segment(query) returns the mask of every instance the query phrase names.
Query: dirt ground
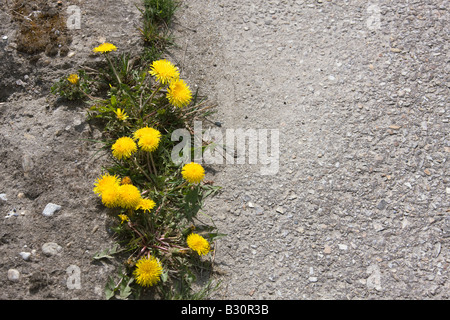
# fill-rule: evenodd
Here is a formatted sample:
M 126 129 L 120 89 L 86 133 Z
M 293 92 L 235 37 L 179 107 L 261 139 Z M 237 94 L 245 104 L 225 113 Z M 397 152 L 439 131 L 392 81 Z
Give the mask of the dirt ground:
M 1 299 L 104 299 L 104 287 L 108 276 L 115 273 L 116 264 L 106 262 L 93 262 L 92 258 L 95 253 L 110 247 L 114 240 L 109 230 L 106 212 L 92 192 L 93 184 L 107 158 L 101 153 L 97 153 L 100 146 L 87 140 L 101 138 L 101 131 L 87 123 L 85 106 L 60 100 L 49 92 L 52 84 L 61 77 L 77 71 L 82 65 L 96 66 L 100 58 L 91 50 L 103 41 L 113 42 L 120 50 L 137 53 L 141 41 L 136 30 L 140 22 L 140 13 L 135 6 L 139 1 L 63 1 L 61 6 L 55 1 L 1 1 L 0 3 L 0 59 L 2 67 L 0 71 L 0 139 L 1 150 L 0 194 L 4 194 L 4 199 L 0 201 L 1 220 L 0 237 L 0 275 Z M 47 16 L 39 20 L 41 12 L 52 12 L 54 19 L 59 22 L 42 29 L 41 44 L 27 38 L 32 24 L 27 29 L 25 16 L 37 23 L 47 21 Z M 79 29 L 68 29 L 65 23 L 72 13 L 66 11 L 70 4 L 80 7 L 81 24 Z M 51 216 L 44 216 L 43 211 L 48 203 L 58 204 L 62 208 Z M 12 282 L 7 275 L 12 268 L 20 273 L 18 280 Z M 59 251 L 47 253 L 45 243 L 56 243 Z M 22 252 L 31 254 L 26 261 L 21 255 Z M 59 37 L 52 36 L 59 30 Z M 75 282 L 78 274 L 80 281 Z
M 205 213 L 213 217 L 219 230 L 229 235 L 217 243 L 215 260 L 222 284 L 212 299 L 448 299 L 450 282 L 448 278 L 450 234 L 448 156 L 450 151 L 449 124 L 448 4 L 444 1 L 306 1 L 201 1 L 183 1 L 173 26 L 177 46 L 169 57 L 180 66 L 183 76 L 193 88 L 199 87 L 218 107 L 210 122 L 220 122 L 220 129 L 274 129 L 280 132 L 279 169 L 274 175 L 261 175 L 261 164 L 208 165 L 208 179 L 223 187 L 223 192 L 206 202 Z M 92 255 L 113 244 L 105 210 L 92 192 L 92 185 L 107 158 L 97 153 L 98 146 L 86 140 L 100 138 L 100 130 L 86 123 L 83 106 L 61 102 L 48 93 L 52 82 L 82 65 L 95 66 L 99 58 L 90 51 L 100 43 L 108 40 L 124 51 L 139 50 L 140 40 L 136 29 L 141 15 L 134 5 L 139 1 L 54 1 L 29 1 L 31 13 L 41 10 L 54 18 L 50 33 L 58 23 L 58 12 L 66 14 L 68 5 L 77 5 L 81 11 L 80 29 L 60 30 L 57 36 L 46 34 L 33 53 L 20 40 L 20 25 L 28 11 L 23 8 L 11 11 L 17 1 L 0 0 L 0 128 L 1 184 L 0 275 L 1 299 L 104 299 L 103 288 L 108 276 L 118 268 L 115 262 L 92 262 Z M 61 209 L 49 217 L 41 214 L 48 203 L 60 205 Z M 72 284 L 74 270 L 80 274 L 80 288 Z M 47 243 L 57 243 L 49 252 Z M 32 254 L 26 261 L 23 252 Z

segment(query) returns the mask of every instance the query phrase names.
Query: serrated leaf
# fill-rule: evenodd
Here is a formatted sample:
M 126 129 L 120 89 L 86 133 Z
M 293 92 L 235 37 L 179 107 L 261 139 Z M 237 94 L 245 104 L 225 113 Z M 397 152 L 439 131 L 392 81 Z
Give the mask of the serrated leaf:
M 120 289 L 120 298 L 123 299 L 127 299 L 130 295 L 132 292 L 132 290 L 128 283 L 125 287 Z
M 93 257 L 93 259 L 98 260 L 106 258 L 110 259 L 114 258 L 111 256 L 119 252 L 123 251 L 124 250 L 119 250 L 119 246 L 120 245 L 116 244 L 111 248 L 108 248 L 100 252 L 95 254 Z
M 111 277 L 109 277 L 109 279 L 106 285 L 104 290 L 105 292 L 105 296 L 107 300 L 111 299 L 114 295 L 115 291 L 115 286 L 114 279 Z

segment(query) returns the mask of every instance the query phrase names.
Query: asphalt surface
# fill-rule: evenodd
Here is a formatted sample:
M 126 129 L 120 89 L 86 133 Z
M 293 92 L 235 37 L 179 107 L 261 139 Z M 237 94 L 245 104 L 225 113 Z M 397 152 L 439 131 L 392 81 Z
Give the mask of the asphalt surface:
M 207 163 L 209 178 L 224 188 L 221 193 L 207 202 L 205 213 L 212 217 L 220 231 L 228 235 L 216 243 L 215 260 L 222 284 L 213 299 L 449 299 L 449 238 L 450 234 L 448 157 L 450 150 L 449 133 L 449 65 L 448 46 L 449 22 L 448 1 L 248 1 L 222 0 L 211 2 L 193 0 L 184 3 L 178 14 L 175 35 L 180 48 L 172 55 L 182 67 L 184 77 L 217 104 L 216 112 L 210 119 L 225 137 L 240 128 L 246 133 L 258 132 L 257 143 L 268 143 L 271 152 L 280 156 L 270 159 L 257 152 L 253 164 L 250 151 L 242 165 L 235 162 Z M 203 122 L 203 129 L 212 124 Z M 249 142 L 246 150 L 253 150 Z

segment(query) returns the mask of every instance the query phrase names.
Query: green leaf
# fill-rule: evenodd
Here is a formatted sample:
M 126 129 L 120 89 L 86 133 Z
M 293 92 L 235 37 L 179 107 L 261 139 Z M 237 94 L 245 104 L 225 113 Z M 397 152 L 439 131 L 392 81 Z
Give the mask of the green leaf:
M 117 103 L 117 99 L 115 95 L 112 95 L 111 98 L 111 104 L 114 108 L 115 107 Z
M 120 247 L 119 244 L 114 244 L 114 246 L 113 247 L 108 249 L 108 248 L 100 252 L 95 254 L 93 257 L 93 259 L 98 260 L 106 258 L 110 259 L 114 258 L 111 256 L 126 249 L 119 250 Z
M 133 278 L 132 278 L 127 282 L 125 282 L 121 283 L 119 290 L 120 290 L 119 297 L 122 299 L 126 299 L 130 296 L 132 292 L 132 287 L 131 289 L 130 285 L 133 281 Z
M 109 277 L 109 279 L 105 287 L 105 296 L 107 300 L 111 299 L 114 295 L 115 291 L 115 286 L 114 279 L 111 277 Z

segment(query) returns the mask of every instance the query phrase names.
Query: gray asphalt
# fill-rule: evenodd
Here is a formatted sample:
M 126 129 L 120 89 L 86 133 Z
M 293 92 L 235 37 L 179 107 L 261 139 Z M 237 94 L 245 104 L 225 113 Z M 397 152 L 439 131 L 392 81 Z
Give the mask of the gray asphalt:
M 204 1 L 193 0 L 184 3 L 178 14 L 175 37 L 180 47 L 173 57 L 181 65 L 184 77 L 217 104 L 216 112 L 209 120 L 220 123 L 223 136 L 239 128 L 261 132 L 261 128 L 279 134 L 279 142 L 268 140 L 273 152 L 279 151 L 278 170 L 264 173 L 264 160 L 259 153 L 255 164 L 250 163 L 250 157 L 243 163 L 207 164 L 209 178 L 224 188 L 221 193 L 208 201 L 204 211 L 213 218 L 219 230 L 228 235 L 216 243 L 215 262 L 222 284 L 213 299 L 448 299 L 450 282 L 448 278 L 450 233 L 448 156 L 450 151 L 448 98 L 449 94 L 449 23 L 448 1 L 238 1 L 234 0 Z

